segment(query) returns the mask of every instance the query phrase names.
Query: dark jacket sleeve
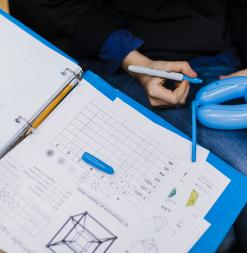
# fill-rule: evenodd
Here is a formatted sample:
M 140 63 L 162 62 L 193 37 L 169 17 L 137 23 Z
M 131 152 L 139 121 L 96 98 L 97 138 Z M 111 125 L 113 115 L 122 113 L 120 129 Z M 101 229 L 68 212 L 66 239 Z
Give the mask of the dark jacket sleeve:
M 116 30 L 124 27 L 124 23 L 120 16 L 115 13 L 104 4 L 102 4 L 103 0 L 37 0 L 40 5 L 48 16 L 65 31 L 70 35 L 74 52 L 80 57 L 90 57 L 98 54 L 102 45 L 109 35 L 113 33 Z
M 227 10 L 227 17 L 229 22 L 231 26 L 232 32 L 236 37 L 236 41 L 239 48 L 240 55 L 243 61 L 244 67 L 247 67 L 247 1 L 245 0 L 230 0 L 228 1 Z

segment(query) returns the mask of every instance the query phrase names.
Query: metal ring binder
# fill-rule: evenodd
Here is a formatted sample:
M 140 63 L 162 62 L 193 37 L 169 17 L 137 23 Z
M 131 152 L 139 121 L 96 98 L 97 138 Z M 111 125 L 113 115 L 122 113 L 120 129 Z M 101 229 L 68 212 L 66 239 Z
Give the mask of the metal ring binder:
M 29 126 L 32 132 L 36 131 L 35 130 L 32 126 L 32 124 L 27 120 L 23 117 L 21 116 L 17 116 L 19 117 L 15 118 L 15 122 L 18 123 L 20 123 L 22 121 Z
M 67 68 L 62 72 L 61 73 L 62 75 L 66 75 L 66 72 L 70 72 L 74 77 L 77 81 L 79 83 L 82 79 L 81 75 L 79 74 L 81 73 L 78 74 L 71 70 L 72 69 Z

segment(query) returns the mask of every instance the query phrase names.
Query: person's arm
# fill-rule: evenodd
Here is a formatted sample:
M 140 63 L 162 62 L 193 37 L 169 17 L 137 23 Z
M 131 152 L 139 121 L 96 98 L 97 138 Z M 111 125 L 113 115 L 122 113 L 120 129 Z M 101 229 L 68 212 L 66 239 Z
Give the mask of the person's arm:
M 124 31 L 120 28 L 124 27 L 124 21 L 109 9 L 101 6 L 102 0 L 37 0 L 40 4 L 58 25 L 62 26 L 71 35 L 76 55 L 83 57 L 90 57 L 98 55 L 103 60 L 110 64 L 111 72 L 113 72 L 121 65 L 129 73 L 127 69 L 127 65 L 137 65 L 163 69 L 169 71 L 181 72 L 192 77 L 197 75 L 190 67 L 188 63 L 184 62 L 153 61 L 136 50 L 143 42 L 141 39 L 137 38 L 129 31 L 125 30 L 125 34 L 118 31 Z M 174 91 L 164 88 L 165 79 L 138 74 L 134 75 L 130 74 L 135 78 L 142 84 L 147 93 L 148 98 L 152 106 L 163 107 L 175 106 L 184 104 L 189 91 L 189 85 L 187 81 L 177 83 L 177 87 Z
M 65 31 L 69 33 L 72 41 L 73 49 L 77 56 L 82 57 L 90 57 L 99 53 L 101 47 L 108 37 L 116 30 L 124 27 L 124 21 L 115 13 L 107 7 L 107 1 L 105 1 L 104 8 L 102 8 L 102 0 L 37 0 L 40 5 L 46 14 L 58 25 Z
M 135 37 L 129 30 L 125 29 L 121 29 L 113 32 L 106 40 L 101 47 L 98 57 L 105 62 L 107 72 L 110 74 L 114 73 L 121 65 L 124 59 L 130 52 L 135 50 L 142 46 L 142 44 L 145 42 L 139 38 Z
M 135 78 L 141 83 L 147 94 L 150 104 L 155 107 L 169 107 L 181 105 L 185 103 L 189 90 L 189 85 L 187 81 L 177 82 L 177 88 L 172 91 L 165 87 L 165 79 L 139 74 L 134 74 L 128 71 L 128 65 L 136 65 L 159 69 L 163 69 L 167 71 L 181 72 L 189 76 L 194 77 L 197 75 L 191 68 L 187 62 L 175 61 L 177 62 L 159 61 L 153 61 L 138 51 L 136 50 L 144 43 L 141 39 L 137 38 L 129 31 L 125 29 L 126 30 L 118 30 L 111 34 L 104 43 L 101 48 L 99 57 L 107 62 L 109 67 L 108 69 L 112 74 L 121 65 L 128 74 Z
M 247 16 L 246 18 L 247 12 L 247 1 L 245 0 L 228 0 L 227 5 L 226 14 L 227 22 L 230 24 L 232 32 L 236 39 L 237 45 L 239 49 L 240 55 L 242 58 L 244 66 L 247 67 Z

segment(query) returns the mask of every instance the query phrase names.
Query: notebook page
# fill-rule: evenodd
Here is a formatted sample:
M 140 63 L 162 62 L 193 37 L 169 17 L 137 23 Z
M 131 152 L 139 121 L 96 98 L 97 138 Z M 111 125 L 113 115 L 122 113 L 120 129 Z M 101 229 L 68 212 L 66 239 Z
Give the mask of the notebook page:
M 68 247 L 73 252 L 93 252 L 126 253 L 130 243 L 136 236 L 132 234 L 136 224 L 132 224 L 130 229 L 115 218 L 106 205 L 100 207 L 81 194 L 79 190 L 75 188 L 73 182 L 67 177 L 66 168 L 62 163 L 57 162 L 53 155 L 48 152 L 46 145 L 35 141 L 29 142 L 28 137 L 18 146 L 0 161 L 0 172 L 2 176 L 0 180 L 0 247 L 7 252 L 12 252 L 25 253 L 29 252 L 38 253 L 46 253 L 50 252 L 59 253 L 68 253 Z
M 209 224 L 200 218 L 186 217 L 187 219 L 176 235 L 172 231 L 167 231 L 167 227 L 162 216 L 152 216 L 154 210 L 137 209 L 133 209 L 129 203 L 124 203 L 115 199 L 111 202 L 107 202 L 96 193 L 83 185 L 75 185 L 71 175 L 71 166 L 76 166 L 60 153 L 50 149 L 49 145 L 39 141 L 35 136 L 30 136 L 0 161 L 0 171 L 2 176 L 0 180 L 0 238 L 1 236 L 0 247 L 9 252 L 41 252 L 68 253 L 68 246 L 76 252 L 83 252 L 82 250 L 87 248 L 93 250 L 97 247 L 103 251 L 99 252 L 140 253 L 144 252 L 151 246 L 159 252 L 168 252 L 171 247 L 174 253 L 186 252 L 184 247 L 192 247 L 195 242 L 208 228 Z M 153 200 L 153 209 L 158 207 L 157 203 Z M 159 195 L 159 203 L 162 203 L 163 195 Z M 162 241 L 158 243 L 158 236 L 162 237 Z M 170 232 L 172 236 L 162 236 Z M 189 232 L 192 228 L 193 234 Z
M 8 106 L 12 111 L 28 120 L 32 119 L 35 114 L 37 114 L 45 103 L 49 100 L 63 87 L 72 79 L 71 75 L 62 76 L 61 72 L 66 68 L 69 68 L 77 73 L 80 71 L 80 67 L 68 59 L 49 48 L 0 14 L 0 53 L 1 57 L 0 66 L 0 101 Z
M 94 189 L 103 196 L 107 195 L 110 199 L 117 195 L 128 200 L 134 206 L 138 208 L 142 208 L 150 204 L 150 200 L 155 197 L 158 191 L 165 185 L 169 188 L 169 184 L 171 181 L 174 188 L 176 182 L 170 179 L 173 178 L 180 179 L 182 174 L 184 180 L 188 181 L 188 193 L 182 201 L 183 203 L 187 201 L 189 195 L 195 191 L 200 195 L 200 203 L 198 209 L 195 209 L 198 216 L 204 216 L 213 205 L 230 181 L 229 179 L 211 165 L 206 162 L 207 153 L 204 149 L 198 148 L 199 153 L 197 163 L 191 163 L 189 152 L 184 151 L 190 149 L 190 142 L 163 128 L 163 131 L 157 129 L 151 121 L 147 125 L 147 117 L 145 121 L 142 117 L 129 117 L 131 110 L 125 109 L 118 99 L 111 101 L 87 82 L 83 80 L 80 84 L 65 100 L 42 125 L 37 133 L 37 137 L 50 144 L 51 148 L 63 154 L 70 160 L 78 164 L 83 169 L 86 165 L 81 159 L 83 153 L 88 152 L 108 163 L 115 169 L 116 173 L 115 180 L 99 175 L 91 175 L 90 165 L 88 167 L 88 181 L 93 184 L 88 188 Z M 202 185 L 198 182 L 202 182 L 209 186 L 213 191 L 201 193 L 197 186 L 192 187 L 191 182 L 197 180 L 196 185 Z M 186 177 L 187 173 L 190 177 Z

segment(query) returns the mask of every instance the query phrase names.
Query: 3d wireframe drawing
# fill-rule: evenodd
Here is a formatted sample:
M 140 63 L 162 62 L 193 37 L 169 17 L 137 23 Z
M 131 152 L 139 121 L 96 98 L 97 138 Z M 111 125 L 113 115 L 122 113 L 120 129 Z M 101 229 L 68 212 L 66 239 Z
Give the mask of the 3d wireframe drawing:
M 66 253 L 70 252 L 77 253 L 103 253 L 107 252 L 117 238 L 113 233 L 112 233 L 92 216 L 87 212 L 79 214 L 70 217 L 66 222 L 60 229 L 48 244 L 47 246 L 52 252 L 57 253 Z

